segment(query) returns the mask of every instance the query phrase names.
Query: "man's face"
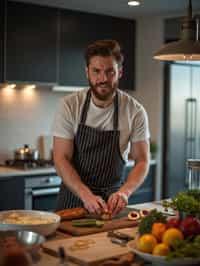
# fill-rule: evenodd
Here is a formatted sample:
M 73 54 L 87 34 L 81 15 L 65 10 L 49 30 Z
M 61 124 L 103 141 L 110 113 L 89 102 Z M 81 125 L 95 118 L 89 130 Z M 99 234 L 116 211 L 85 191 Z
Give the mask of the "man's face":
M 117 88 L 118 87 L 119 79 L 121 78 L 122 74 L 122 68 L 118 67 L 118 65 L 115 59 L 111 56 L 95 56 L 90 59 L 89 67 L 86 67 L 86 73 L 89 83 L 90 86 L 93 93 L 98 100 L 105 101 L 109 99 L 113 94 Z

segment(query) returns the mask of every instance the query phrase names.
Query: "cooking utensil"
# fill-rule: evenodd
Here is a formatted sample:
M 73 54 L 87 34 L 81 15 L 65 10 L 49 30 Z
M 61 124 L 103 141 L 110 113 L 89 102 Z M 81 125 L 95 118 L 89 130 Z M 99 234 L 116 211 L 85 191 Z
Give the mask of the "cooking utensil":
M 110 230 L 112 231 L 108 231 L 107 235 L 108 237 L 112 237 L 120 239 L 128 242 L 129 241 L 134 239 L 134 238 L 127 234 L 117 231 Z
M 67 259 L 72 260 L 76 263 L 80 265 L 99 265 L 98 263 L 107 259 L 123 255 L 128 253 L 128 248 L 125 246 L 118 245 L 111 242 L 106 233 L 100 233 L 79 237 L 74 237 L 72 238 L 47 241 L 42 245 L 44 251 L 54 256 L 58 256 L 58 249 L 61 245 L 63 247 L 67 255 Z M 83 246 L 87 242 L 91 243 L 91 244 Z
M 127 242 L 126 240 L 121 239 L 113 237 L 111 237 L 110 240 L 112 243 L 117 244 L 121 246 L 126 246 Z
M 40 245 L 45 241 L 45 237 L 37 233 L 30 231 L 2 231 L 0 235 L 0 239 L 3 240 L 9 237 L 15 237 L 17 241 L 18 241 L 26 247 L 29 248 L 35 247 Z
M 105 232 L 112 230 L 129 227 L 134 227 L 138 225 L 139 221 L 134 221 L 128 220 L 128 217 L 126 216 L 121 218 L 105 221 L 104 225 L 101 227 L 76 227 L 72 225 L 72 221 L 64 221 L 60 223 L 59 229 L 64 232 L 66 232 L 72 235 L 76 236 L 92 234 L 96 233 Z
M 39 151 L 36 149 L 31 149 L 30 150 L 29 145 L 25 144 L 24 147 L 17 150 L 15 150 L 14 155 L 14 159 L 17 160 L 38 160 L 39 158 Z
M 40 245 L 45 241 L 45 237 L 41 235 L 34 232 L 28 231 L 5 231 L 0 233 L 0 244 L 11 238 L 15 238 L 17 242 L 19 242 L 25 249 L 29 254 L 32 260 L 32 261 L 36 263 L 40 258 L 39 249 Z
M 32 231 L 41 234 L 45 236 L 49 235 L 56 231 L 60 223 L 60 217 L 57 215 L 53 213 L 41 211 L 25 210 L 12 210 L 8 211 L 1 211 L 0 214 L 0 231 L 17 230 L 23 231 L 21 230 Z M 22 217 L 25 216 L 36 218 L 48 218 L 52 219 L 52 222 L 47 223 L 43 224 L 44 223 L 33 224 L 27 223 L 23 224 L 11 223 L 7 223 L 6 224 L 5 219 L 11 215 Z
M 58 255 L 60 259 L 60 264 L 58 265 L 67 266 L 68 264 L 66 254 L 64 249 L 63 246 L 60 246 L 58 249 Z

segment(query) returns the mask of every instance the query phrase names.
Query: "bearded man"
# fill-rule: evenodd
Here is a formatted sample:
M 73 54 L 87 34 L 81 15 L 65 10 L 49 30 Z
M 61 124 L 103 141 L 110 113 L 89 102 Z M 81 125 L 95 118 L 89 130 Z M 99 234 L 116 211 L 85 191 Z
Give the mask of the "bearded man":
M 78 207 L 83 207 L 87 209 L 89 213 L 100 214 L 102 211 L 109 212 L 114 216 L 127 206 L 129 196 L 141 185 L 144 180 L 149 168 L 149 131 L 147 114 L 144 108 L 138 101 L 128 94 L 118 89 L 119 81 L 122 75 L 123 65 L 123 56 L 118 42 L 114 40 L 98 40 L 87 47 L 85 55 L 86 63 L 86 74 L 89 84 L 89 88 L 66 96 L 62 100 L 60 107 L 55 117 L 53 129 L 54 142 L 53 147 L 54 160 L 56 169 L 58 174 L 62 178 L 62 182 L 58 199 L 57 210 Z M 123 168 L 129 151 L 135 163 L 126 180 L 122 178 Z

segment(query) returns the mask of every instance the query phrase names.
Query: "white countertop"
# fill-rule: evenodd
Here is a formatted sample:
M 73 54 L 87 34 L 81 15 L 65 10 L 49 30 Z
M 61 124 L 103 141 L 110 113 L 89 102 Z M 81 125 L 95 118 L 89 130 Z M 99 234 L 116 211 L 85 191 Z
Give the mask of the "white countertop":
M 43 167 L 35 169 L 31 169 L 25 170 L 11 167 L 1 166 L 0 167 L 0 181 L 3 178 L 15 176 L 30 176 L 35 175 L 56 174 L 56 171 L 54 167 Z

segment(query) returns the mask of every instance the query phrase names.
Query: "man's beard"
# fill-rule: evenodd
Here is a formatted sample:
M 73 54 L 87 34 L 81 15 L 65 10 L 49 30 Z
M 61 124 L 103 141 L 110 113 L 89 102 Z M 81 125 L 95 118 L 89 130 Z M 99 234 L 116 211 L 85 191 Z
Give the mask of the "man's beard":
M 98 100 L 105 101 L 111 98 L 114 93 L 118 87 L 118 83 L 119 83 L 118 81 L 113 84 L 113 85 L 112 87 L 109 83 L 105 82 L 98 83 L 94 85 L 94 83 L 93 85 L 89 79 L 88 81 L 92 92 Z M 97 88 L 104 85 L 106 85 L 108 88 L 105 88 L 106 92 L 104 93 L 99 93 L 99 92 Z M 109 90 L 107 89 L 109 88 Z

